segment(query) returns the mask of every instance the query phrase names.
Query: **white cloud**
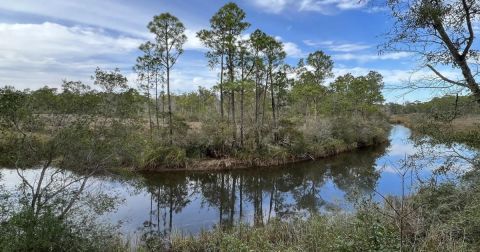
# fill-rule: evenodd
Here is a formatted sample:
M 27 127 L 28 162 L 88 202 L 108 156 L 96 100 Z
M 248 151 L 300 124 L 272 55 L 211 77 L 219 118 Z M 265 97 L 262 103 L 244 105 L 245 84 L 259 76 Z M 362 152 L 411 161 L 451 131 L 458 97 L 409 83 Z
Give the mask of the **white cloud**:
M 184 49 L 189 50 L 194 50 L 203 51 L 207 50 L 207 49 L 196 35 L 197 33 L 197 31 L 186 29 L 185 32 L 186 37 L 187 35 L 187 40 L 184 46 Z
M 344 43 L 333 41 L 328 40 L 326 41 L 322 41 L 304 40 L 303 42 L 307 45 L 311 47 L 321 48 L 325 48 L 331 51 L 340 52 L 350 52 L 364 50 L 372 47 L 373 46 L 361 43 Z
M 408 83 L 415 83 L 427 80 L 438 80 L 437 76 L 430 70 L 425 68 L 420 69 L 415 71 L 411 70 L 399 69 L 386 69 L 376 68 L 354 67 L 351 68 L 347 67 L 335 67 L 333 70 L 335 76 L 340 76 L 349 73 L 355 76 L 365 75 L 372 71 L 376 71 L 382 74 L 384 82 L 388 85 L 398 86 L 398 87 Z M 454 80 L 458 79 L 459 74 L 450 69 L 439 69 L 443 75 Z
M 312 11 L 319 12 L 325 14 L 330 14 L 336 11 L 341 10 L 345 10 L 358 9 L 364 7 L 368 1 L 350 0 L 301 0 L 300 5 L 299 11 Z
M 275 39 L 282 42 L 283 44 L 283 48 L 285 52 L 287 55 L 287 57 L 298 58 L 304 57 L 305 54 L 301 49 L 296 43 L 287 41 L 283 41 L 282 37 L 278 36 L 275 36 Z
M 142 40 L 125 36 L 113 36 L 100 29 L 82 26 L 74 26 L 70 27 L 52 23 L 47 22 L 40 24 L 0 24 L 0 70 L 0 85 L 14 84 L 20 88 L 35 88 L 41 85 L 55 83 L 59 84 L 62 78 L 87 80 L 97 65 L 105 68 L 124 67 L 125 58 L 137 49 Z
M 294 58 L 299 58 L 303 56 L 304 54 L 300 48 L 299 49 L 298 45 L 292 42 L 283 42 L 285 53 L 286 51 L 287 56 Z
M 100 1 L 94 0 L 72 1 L 54 0 L 30 1 L 26 0 L 18 0 L 14 1 L 0 1 L 0 9 L 12 12 L 17 12 L 54 18 L 58 20 L 68 20 L 77 23 L 102 27 L 127 33 L 138 36 L 144 36 L 147 32 L 146 25 L 151 18 L 145 10 L 139 9 L 140 4 L 133 7 L 128 5 L 122 4 L 112 0 L 104 0 Z
M 368 0 L 363 1 L 355 0 L 299 0 L 301 1 L 293 0 L 250 0 L 254 5 L 262 9 L 263 11 L 273 13 L 279 13 L 285 10 L 307 11 L 318 12 L 324 14 L 331 14 L 335 13 L 339 11 L 346 10 L 359 9 L 364 7 L 368 2 Z
M 171 77 L 171 87 L 172 91 L 176 93 L 180 93 L 195 90 L 200 86 L 208 88 L 212 87 L 217 83 L 218 79 L 217 74 L 219 73 L 219 69 L 208 69 L 206 60 L 199 60 L 197 61 L 192 61 L 184 62 L 172 70 Z
M 393 53 L 377 54 L 352 54 L 354 53 L 337 54 L 332 56 L 335 60 L 342 61 L 350 61 L 352 60 L 357 61 L 362 63 L 371 61 L 382 60 L 398 60 L 403 58 L 407 58 L 412 56 L 412 53 L 406 52 L 391 52 Z
M 250 0 L 254 3 L 253 4 L 267 12 L 274 13 L 278 13 L 282 12 L 288 5 L 295 1 L 289 0 Z
M 385 6 L 373 6 L 373 7 L 365 9 L 364 11 L 368 13 L 378 13 L 388 11 L 388 8 Z
M 16 0 L 14 1 L 0 1 L 0 9 L 8 12 L 39 16 L 44 20 L 49 20 L 55 22 L 60 22 L 69 21 L 78 24 L 99 27 L 142 38 L 148 39 L 150 35 L 146 26 L 153 16 L 165 12 L 170 12 L 175 14 L 185 25 L 189 29 L 195 30 L 206 25 L 209 20 L 200 17 L 191 12 L 186 12 L 181 9 L 177 9 L 176 6 L 168 1 L 162 1 L 161 5 L 154 8 L 146 4 L 140 4 L 135 1 L 101 0 L 102 1 L 94 0 L 70 1 L 60 0 Z

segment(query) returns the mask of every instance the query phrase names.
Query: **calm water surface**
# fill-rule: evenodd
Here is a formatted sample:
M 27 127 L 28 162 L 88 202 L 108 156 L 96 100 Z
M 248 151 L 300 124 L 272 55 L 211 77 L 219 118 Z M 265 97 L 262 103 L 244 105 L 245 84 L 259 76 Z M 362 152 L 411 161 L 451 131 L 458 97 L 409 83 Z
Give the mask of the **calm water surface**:
M 358 193 L 366 195 L 372 194 L 374 190 L 385 195 L 399 195 L 402 190 L 401 177 L 396 173 L 406 156 L 425 152 L 422 146 L 416 146 L 409 140 L 411 133 L 409 129 L 403 126 L 397 125 L 391 129 L 389 144 L 343 154 L 330 158 L 272 168 L 263 168 L 222 172 L 183 172 L 155 174 L 144 174 L 133 177 L 105 176 L 96 177 L 90 181 L 90 187 L 119 197 L 123 200 L 115 210 L 102 216 L 102 220 L 115 224 L 121 224 L 121 232 L 127 236 L 133 236 L 148 231 L 167 232 L 172 229 L 185 233 L 196 233 L 203 229 L 209 229 L 218 224 L 227 224 L 242 221 L 250 223 L 264 223 L 274 217 L 287 218 L 293 216 L 307 216 L 315 212 L 346 211 L 352 210 L 352 199 L 358 198 Z M 451 149 L 444 146 L 436 146 L 435 151 L 420 159 L 422 170 L 407 172 L 405 179 L 408 192 L 414 179 L 430 177 L 431 169 L 442 162 L 442 155 L 448 153 Z M 14 170 L 1 169 L 3 176 L 3 184 L 12 189 L 20 182 Z M 459 145 L 454 148 L 463 153 L 469 153 L 467 149 Z M 33 178 L 38 170 L 31 170 L 28 175 Z

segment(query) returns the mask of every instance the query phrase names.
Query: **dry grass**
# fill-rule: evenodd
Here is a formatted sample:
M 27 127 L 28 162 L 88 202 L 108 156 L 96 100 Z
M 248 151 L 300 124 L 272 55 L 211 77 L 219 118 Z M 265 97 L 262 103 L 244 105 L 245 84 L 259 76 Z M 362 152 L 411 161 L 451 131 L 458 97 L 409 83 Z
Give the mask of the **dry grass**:
M 480 115 L 466 115 L 468 116 L 463 116 L 455 119 L 450 123 L 449 127 L 456 131 L 469 131 L 473 130 L 475 131 L 480 130 Z M 425 118 L 425 116 L 420 114 L 399 114 L 390 116 L 389 121 L 392 123 L 398 123 L 403 124 L 408 127 L 414 127 L 414 125 L 416 118 Z
M 452 127 L 456 130 L 464 130 L 468 131 L 473 130 L 480 130 L 480 115 L 469 115 L 471 116 L 466 116 L 458 118 L 452 121 Z

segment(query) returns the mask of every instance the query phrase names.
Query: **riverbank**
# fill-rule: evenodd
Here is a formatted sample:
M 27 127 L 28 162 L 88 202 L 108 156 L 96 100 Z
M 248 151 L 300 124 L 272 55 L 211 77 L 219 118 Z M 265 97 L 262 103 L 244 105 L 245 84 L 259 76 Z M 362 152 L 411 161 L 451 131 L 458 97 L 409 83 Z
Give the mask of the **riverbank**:
M 253 153 L 239 152 L 232 156 L 221 158 L 185 158 L 179 149 L 172 149 L 162 150 L 164 156 L 172 156 L 171 152 L 183 157 L 181 157 L 179 162 L 168 162 L 167 164 L 157 163 L 152 163 L 134 168 L 133 171 L 148 172 L 194 171 L 217 171 L 224 170 L 245 169 L 259 167 L 269 167 L 301 162 L 305 162 L 335 156 L 339 154 L 364 148 L 383 144 L 388 141 L 388 133 L 391 126 L 386 126 L 361 136 L 362 140 L 351 143 L 347 143 L 341 139 L 328 139 L 309 146 L 303 153 L 297 154 L 292 153 L 289 149 L 278 146 L 270 146 L 270 148 L 262 153 Z
M 391 147 L 369 148 L 316 162 L 306 162 L 279 169 L 254 169 L 223 172 L 178 172 L 151 174 L 126 179 L 118 176 L 92 177 L 89 181 L 104 188 L 95 197 L 107 192 L 118 192 L 124 197 L 117 208 L 103 218 L 116 226 L 121 220 L 122 228 L 108 237 L 97 237 L 98 232 L 90 230 L 81 234 L 91 239 L 87 240 L 83 237 L 67 242 L 73 246 L 79 241 L 88 241 L 88 246 L 94 246 L 103 251 L 284 251 L 314 251 L 320 248 L 324 251 L 397 251 L 400 244 L 398 225 L 400 219 L 391 219 L 396 213 L 387 207 L 354 205 L 356 211 L 364 209 L 361 215 L 352 214 L 351 209 L 344 211 L 334 206 L 338 204 L 335 194 L 350 200 L 359 199 L 363 188 L 375 188 L 380 194 L 389 195 L 400 185 L 400 178 L 390 172 L 377 168 L 385 163 L 394 163 L 404 156 L 404 150 L 421 151 L 412 144 L 407 145 L 411 130 L 397 124 L 390 132 Z M 478 187 L 474 176 L 463 186 L 448 185 L 441 187 L 431 184 L 431 190 L 423 189 L 421 196 L 404 204 L 407 214 L 403 221 L 405 225 L 404 244 L 406 249 L 416 245 L 416 251 L 478 251 L 474 242 L 478 240 Z M 25 244 L 11 236 L 1 236 L 3 242 L 13 248 Z M 19 179 L 15 171 L 6 171 L 3 178 L 13 186 L 12 182 Z M 58 232 L 48 240 L 63 241 L 62 236 L 71 234 Z M 389 199 L 397 208 L 400 195 L 392 195 Z M 25 175 L 29 177 L 39 176 L 38 171 L 28 170 Z M 107 244 L 116 233 L 127 240 L 115 239 Z M 306 212 L 310 219 L 297 219 L 296 216 L 305 216 Z M 139 232 L 138 236 L 130 235 L 134 232 Z M 31 224 L 25 220 L 25 226 Z M 441 220 L 436 213 L 441 213 Z M 329 213 L 323 215 L 325 209 Z

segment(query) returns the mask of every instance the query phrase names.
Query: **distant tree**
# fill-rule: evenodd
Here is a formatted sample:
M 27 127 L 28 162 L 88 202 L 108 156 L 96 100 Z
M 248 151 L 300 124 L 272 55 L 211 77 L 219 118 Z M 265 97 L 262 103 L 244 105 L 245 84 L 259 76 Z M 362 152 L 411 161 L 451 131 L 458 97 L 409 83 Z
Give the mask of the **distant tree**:
M 297 98 L 300 97 L 306 98 L 307 105 L 305 109 L 307 114 L 309 109 L 310 103 L 313 103 L 314 119 L 316 120 L 318 112 L 318 107 L 321 97 L 325 96 L 327 88 L 323 84 L 327 78 L 333 77 L 332 68 L 333 70 L 333 62 L 330 56 L 326 55 L 323 51 L 316 51 L 308 55 L 306 60 L 301 58 L 297 66 L 297 73 L 298 77 L 293 91 Z
M 478 68 L 479 52 L 474 42 L 475 38 L 475 25 L 480 14 L 480 4 L 473 0 L 455 0 L 451 1 L 439 0 L 432 1 L 422 0 L 413 1 L 403 0 L 388 0 L 387 3 L 391 10 L 391 14 L 395 22 L 391 30 L 387 35 L 388 40 L 384 46 L 384 50 L 407 51 L 415 53 L 423 59 L 423 64 L 432 70 L 439 79 L 448 85 L 439 86 L 443 88 L 455 87 L 466 88 L 471 92 L 476 102 L 480 105 L 480 87 L 475 76 L 479 75 Z M 462 78 L 458 80 L 448 77 L 439 70 L 436 66 L 449 66 L 460 71 Z
M 149 30 L 155 35 L 157 54 L 159 62 L 164 68 L 166 72 L 167 97 L 168 101 L 169 126 L 170 144 L 174 143 L 172 137 L 173 137 L 172 106 L 170 90 L 170 73 L 172 68 L 175 64 L 182 53 L 183 55 L 183 46 L 186 41 L 185 28 L 182 22 L 180 22 L 178 18 L 168 13 L 164 13 L 154 17 L 152 21 L 148 25 Z
M 348 113 L 359 113 L 364 117 L 379 110 L 382 103 L 383 103 L 384 99 L 382 92 L 384 84 L 382 75 L 376 72 L 372 71 L 365 76 L 354 77 L 353 75 L 349 74 L 338 77 L 330 86 L 331 91 L 335 97 L 333 109 L 333 113 L 341 113 L 339 112 Z
M 307 57 L 306 62 L 313 70 L 311 71 L 314 79 L 313 79 L 316 85 L 322 85 L 326 78 L 334 77 L 333 76 L 333 62 L 330 56 L 325 54 L 323 51 L 315 51 L 317 52 L 310 53 Z
M 95 71 L 95 75 L 91 77 L 94 79 L 94 84 L 99 86 L 104 91 L 107 93 L 113 93 L 118 91 L 122 91 L 127 88 L 128 88 L 128 81 L 126 77 L 121 74 L 119 69 L 117 68 L 112 71 L 104 71 L 97 67 Z

